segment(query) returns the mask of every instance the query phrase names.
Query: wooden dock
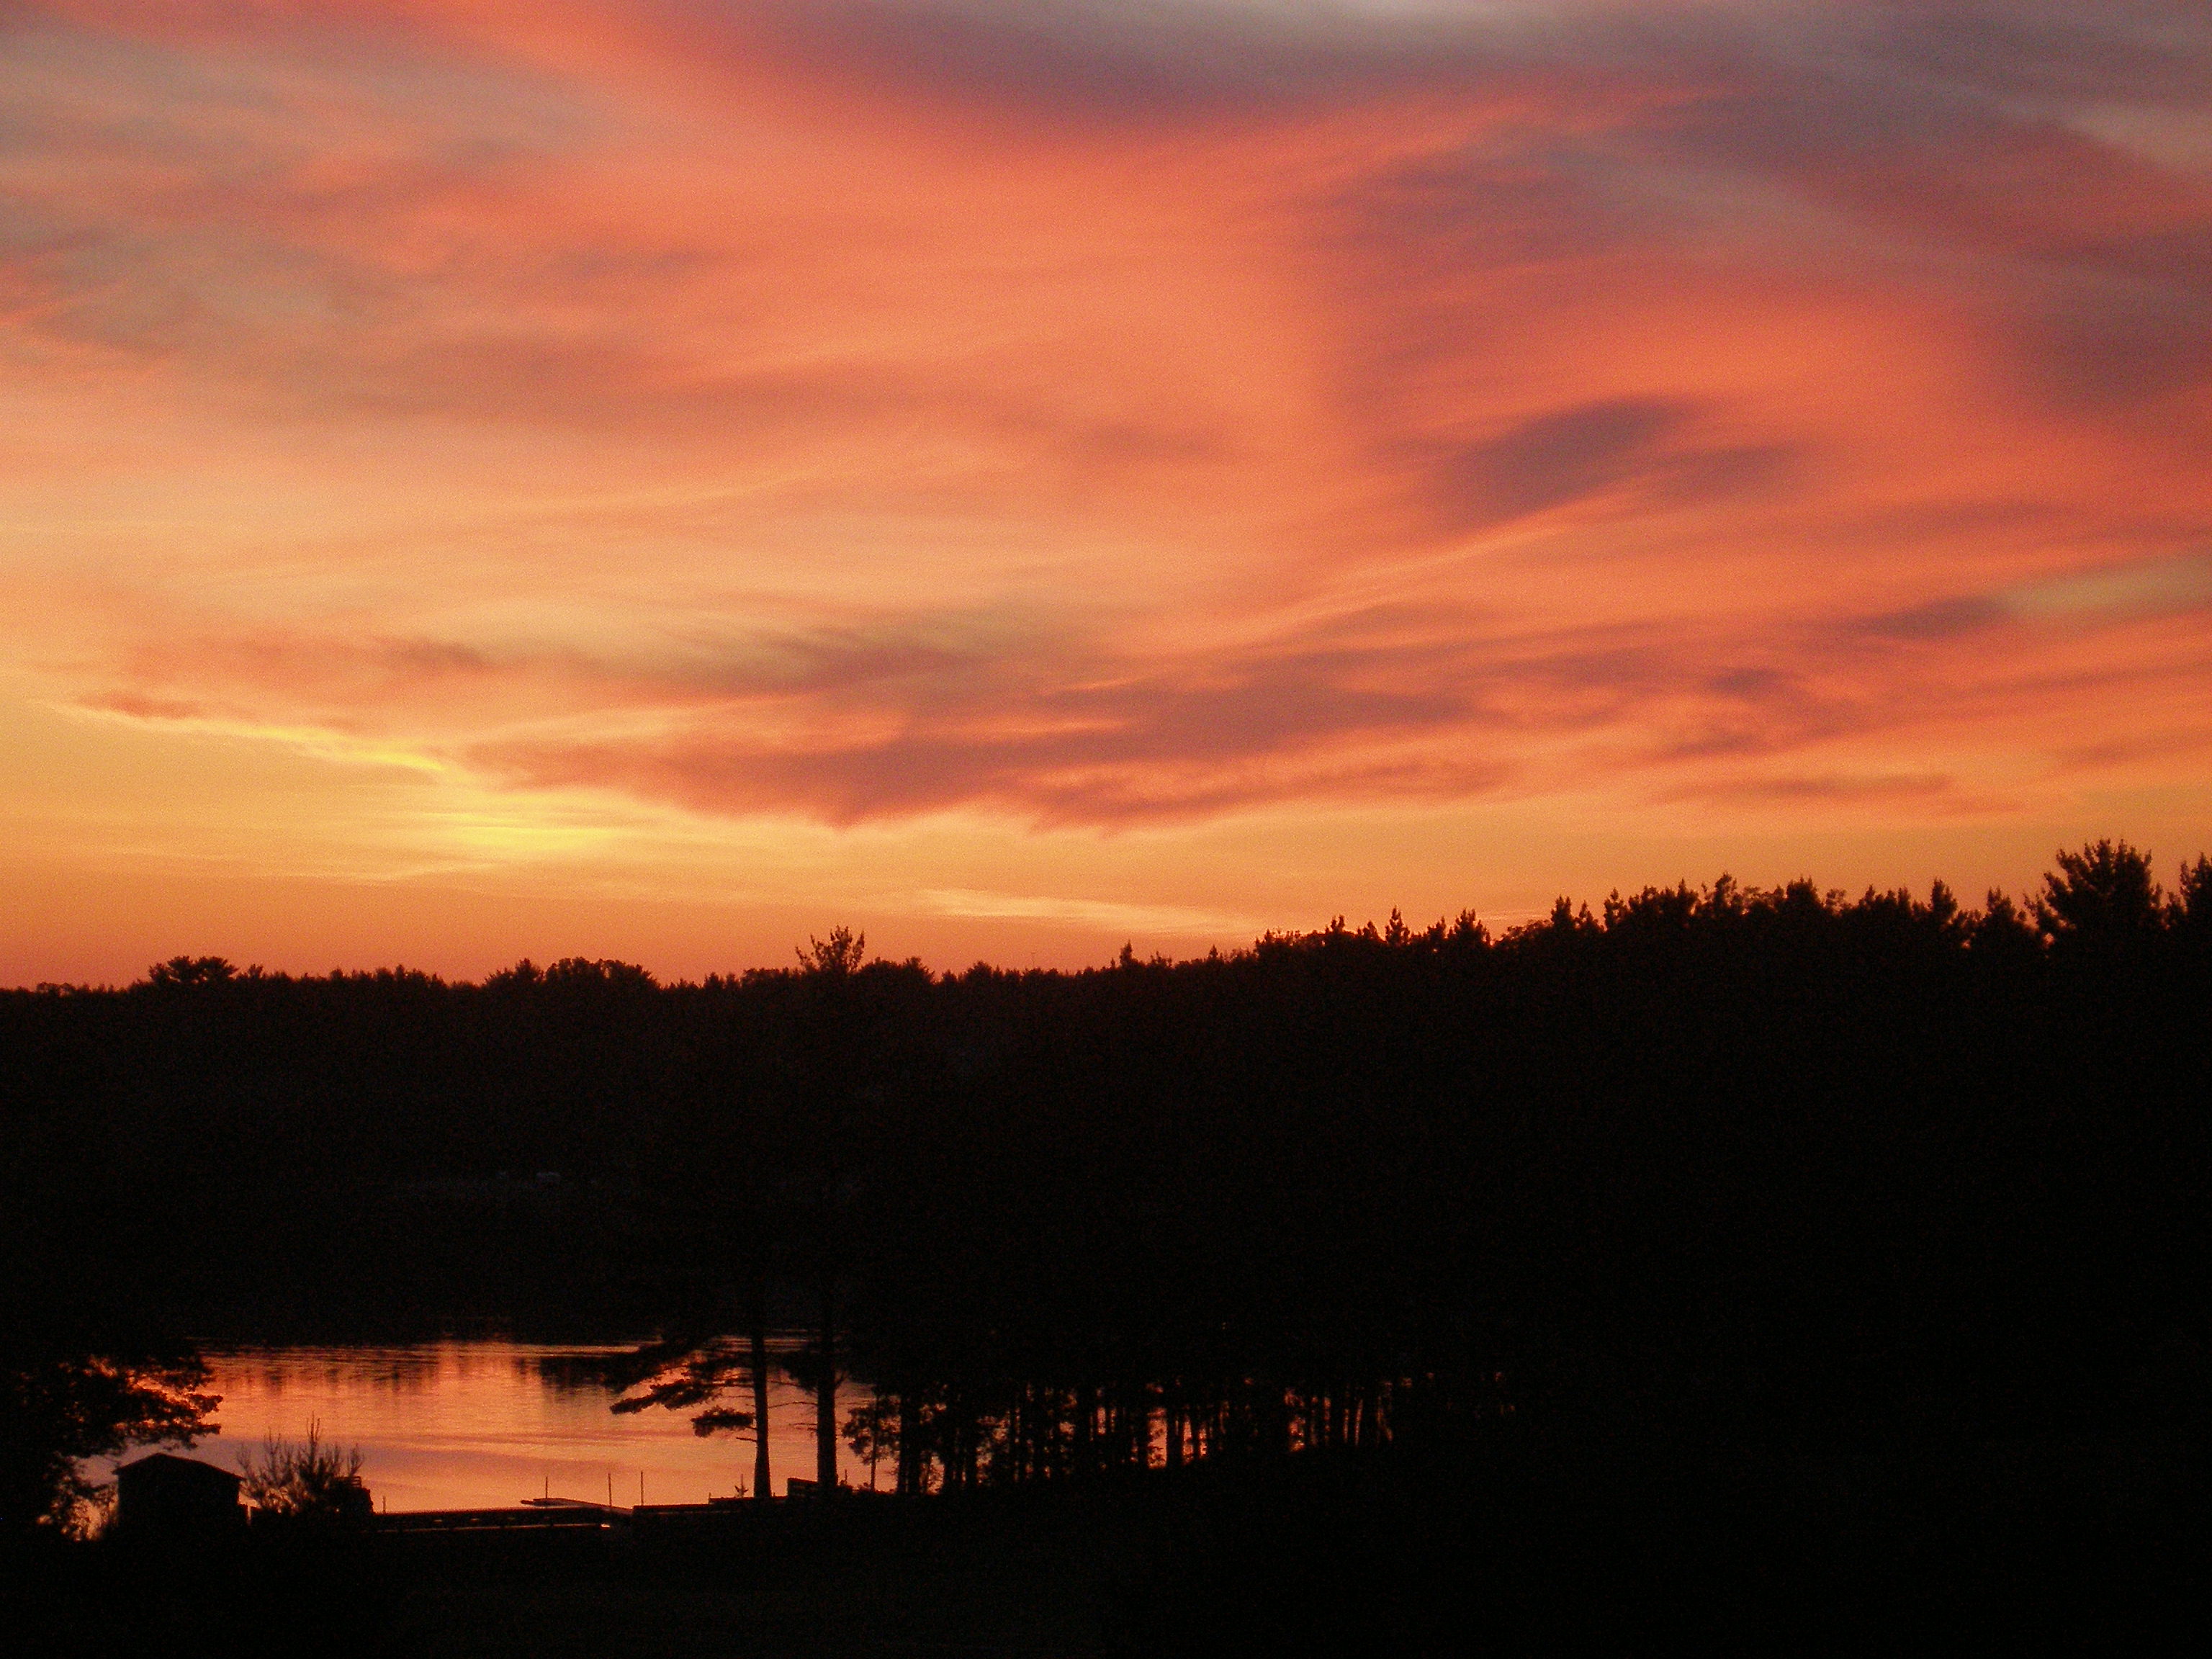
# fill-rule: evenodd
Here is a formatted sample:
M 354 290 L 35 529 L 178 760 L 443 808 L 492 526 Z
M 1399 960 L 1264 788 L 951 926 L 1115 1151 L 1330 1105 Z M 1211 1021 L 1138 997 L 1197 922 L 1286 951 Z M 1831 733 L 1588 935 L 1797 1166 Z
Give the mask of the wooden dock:
M 478 1537 L 599 1537 L 626 1542 L 640 1537 L 759 1536 L 805 1528 L 819 1520 L 825 1506 L 843 1512 L 848 1504 L 822 1505 L 809 1500 L 720 1498 L 697 1503 L 616 1506 L 586 1501 L 540 1498 L 510 1506 L 453 1510 L 384 1511 L 374 1516 L 372 1529 L 378 1534 L 411 1539 Z
M 374 1530 L 395 1534 L 455 1534 L 539 1531 L 605 1531 L 626 1513 L 598 1504 L 541 1504 L 460 1510 L 381 1512 L 374 1517 Z

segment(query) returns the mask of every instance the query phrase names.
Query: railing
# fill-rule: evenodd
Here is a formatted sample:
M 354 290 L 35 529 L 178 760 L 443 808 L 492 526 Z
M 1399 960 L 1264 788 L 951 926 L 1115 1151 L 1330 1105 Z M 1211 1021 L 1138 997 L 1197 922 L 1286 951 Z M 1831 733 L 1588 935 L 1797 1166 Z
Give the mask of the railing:
M 425 1535 L 655 1531 L 669 1527 L 685 1531 L 701 1526 L 743 1534 L 773 1533 L 811 1526 L 823 1514 L 845 1515 L 860 1498 L 858 1508 L 872 1511 L 891 1505 L 889 1495 L 842 1492 L 843 1502 L 827 1504 L 801 1497 L 799 1501 L 720 1498 L 701 1503 L 658 1504 L 619 1508 L 578 1500 L 527 1500 L 520 1506 L 462 1510 L 384 1511 L 374 1516 L 374 1528 L 380 1533 Z
M 597 1531 L 609 1528 L 619 1513 L 599 1505 L 562 1504 L 489 1509 L 383 1512 L 374 1516 L 375 1529 L 385 1532 L 444 1534 L 546 1530 Z

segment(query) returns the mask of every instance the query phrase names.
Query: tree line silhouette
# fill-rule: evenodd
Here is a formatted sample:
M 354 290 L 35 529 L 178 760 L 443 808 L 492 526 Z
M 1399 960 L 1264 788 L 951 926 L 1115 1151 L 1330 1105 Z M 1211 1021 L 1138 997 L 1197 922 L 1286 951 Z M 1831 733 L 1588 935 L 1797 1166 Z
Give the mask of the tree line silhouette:
M 1566 1432 L 1791 1443 L 2132 1431 L 2196 1422 L 2205 1395 L 2206 1101 L 2212 1098 L 2212 866 L 2200 856 L 2166 893 L 2144 854 L 2105 841 L 2063 855 L 2031 901 L 1786 886 L 1648 889 L 1494 934 L 1475 917 L 1266 936 L 1249 950 L 1067 973 L 876 962 L 842 928 L 787 968 L 664 986 L 629 963 L 571 960 L 458 984 L 405 970 L 297 977 L 179 957 L 123 989 L 44 987 L 0 994 L 0 1114 L 12 1331 L 169 1317 L 368 1328 L 488 1313 L 657 1328 L 617 1376 L 633 1407 L 671 1406 L 739 1430 L 762 1408 L 770 1327 L 805 1322 L 817 1340 L 792 1366 L 816 1391 L 819 1417 L 908 1492 L 1072 1480 L 1198 1461 Z M 838 1379 L 867 1381 L 873 1400 L 840 1419 Z

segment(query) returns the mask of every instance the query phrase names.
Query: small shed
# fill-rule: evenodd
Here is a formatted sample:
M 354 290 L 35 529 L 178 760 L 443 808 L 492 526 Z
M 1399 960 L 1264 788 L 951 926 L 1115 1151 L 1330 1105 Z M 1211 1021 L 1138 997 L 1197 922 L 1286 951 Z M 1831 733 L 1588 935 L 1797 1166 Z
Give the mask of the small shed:
M 156 1452 L 117 1468 L 118 1504 L 114 1522 L 119 1529 L 205 1533 L 234 1529 L 244 1525 L 245 1511 L 239 1498 L 241 1476 L 205 1462 Z

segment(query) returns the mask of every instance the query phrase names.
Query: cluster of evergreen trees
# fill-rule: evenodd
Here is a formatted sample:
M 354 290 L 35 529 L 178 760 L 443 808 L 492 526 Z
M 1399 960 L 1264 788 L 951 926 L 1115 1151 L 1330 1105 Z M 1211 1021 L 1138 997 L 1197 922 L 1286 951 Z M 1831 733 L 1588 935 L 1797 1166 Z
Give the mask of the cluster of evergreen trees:
M 2143 854 L 2106 842 L 2063 856 L 2031 903 L 1786 887 L 1651 890 L 1494 935 L 1474 919 L 1267 937 L 1249 951 L 1062 974 L 872 963 L 842 929 L 793 969 L 663 987 L 628 964 L 572 961 L 459 985 L 404 971 L 300 979 L 182 959 L 119 991 L 47 988 L 0 994 L 0 1097 L 14 1277 L 94 1300 L 133 1285 L 173 1306 L 320 1307 L 355 1317 L 568 1309 L 664 1328 L 632 1374 L 665 1401 L 743 1416 L 754 1356 L 744 1334 L 797 1315 L 824 1332 L 812 1376 L 830 1413 L 841 1370 L 877 1391 L 850 1430 L 908 1488 L 1078 1476 L 1149 1462 L 1475 1431 L 1500 1421 L 1718 1437 L 2072 1432 L 2169 1424 L 2203 1397 L 2206 1101 L 2212 1098 L 2212 866 L 2200 857 L 2166 894 Z

